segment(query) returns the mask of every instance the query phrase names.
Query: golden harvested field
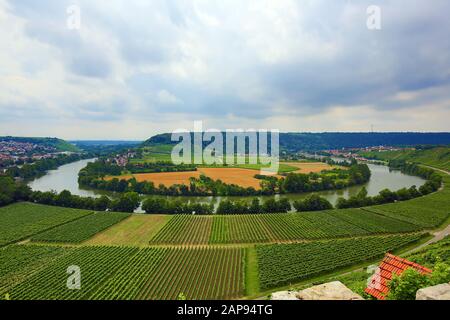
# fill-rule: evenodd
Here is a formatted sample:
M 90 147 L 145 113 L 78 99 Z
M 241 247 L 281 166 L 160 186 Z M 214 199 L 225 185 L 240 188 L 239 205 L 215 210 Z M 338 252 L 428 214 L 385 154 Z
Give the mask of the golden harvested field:
M 188 185 L 191 177 L 199 178 L 201 174 L 203 174 L 215 180 L 221 180 L 227 184 L 236 184 L 245 187 L 252 187 L 256 189 L 260 189 L 260 180 L 253 177 L 260 172 L 259 170 L 235 168 L 198 168 L 198 171 L 184 172 L 151 173 L 128 175 L 123 175 L 117 178 L 124 179 L 130 179 L 134 177 L 138 182 L 151 181 L 157 186 L 161 183 L 167 187 L 176 184 L 183 184 Z M 114 178 L 112 177 L 106 177 L 107 180 Z
M 298 168 L 298 170 L 294 172 L 297 173 L 302 173 L 306 174 L 311 173 L 318 173 L 324 170 L 330 170 L 336 167 L 328 164 L 320 162 L 283 162 L 283 165 L 284 164 Z
M 89 245 L 130 245 L 143 246 L 148 245 L 153 236 L 173 217 L 166 215 L 146 215 L 134 214 L 123 221 L 104 231 L 97 234 L 85 243 Z
M 260 189 L 260 181 L 254 177 L 256 174 L 260 174 L 260 170 L 228 167 L 222 168 L 200 168 L 196 171 L 180 172 L 146 173 L 130 175 L 123 175 L 116 178 L 122 179 L 131 179 L 134 177 L 138 182 L 149 181 L 153 182 L 158 187 L 161 183 L 167 187 L 177 184 L 189 185 L 189 179 L 193 177 L 198 178 L 202 174 L 214 180 L 220 180 L 227 184 L 235 184 L 244 187 L 252 187 L 256 189 Z M 327 164 L 319 162 L 283 162 L 284 165 L 288 165 L 299 169 L 294 173 L 315 173 L 331 169 L 334 167 Z M 115 177 L 108 177 L 104 179 L 109 180 Z M 274 175 L 277 177 L 282 177 L 279 175 Z

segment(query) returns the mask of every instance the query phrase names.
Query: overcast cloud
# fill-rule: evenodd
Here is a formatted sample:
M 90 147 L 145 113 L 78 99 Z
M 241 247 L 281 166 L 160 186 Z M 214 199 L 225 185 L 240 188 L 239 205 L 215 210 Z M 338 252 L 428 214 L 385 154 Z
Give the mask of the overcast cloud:
M 443 0 L 426 1 L 420 0 L 363 1 L 337 0 L 320 1 L 260 0 L 206 0 L 202 1 L 176 0 L 94 0 L 0 0 L 0 135 L 55 136 L 70 139 L 80 138 L 107 139 L 144 139 L 159 132 L 192 127 L 193 120 L 203 120 L 206 126 L 218 128 L 276 128 L 282 131 L 368 131 L 373 124 L 378 131 L 450 131 L 450 18 L 450 2 Z M 370 4 L 381 7 L 381 30 L 368 30 L 366 9 Z M 76 4 L 81 10 L 81 27 L 78 31 L 67 28 L 67 7 Z

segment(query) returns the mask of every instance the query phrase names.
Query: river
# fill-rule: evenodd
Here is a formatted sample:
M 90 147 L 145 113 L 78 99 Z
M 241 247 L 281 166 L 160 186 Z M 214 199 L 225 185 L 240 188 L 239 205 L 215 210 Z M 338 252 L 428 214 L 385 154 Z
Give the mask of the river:
M 398 171 L 391 171 L 388 167 L 374 164 L 368 164 L 372 174 L 370 181 L 363 185 L 349 187 L 342 190 L 323 191 L 317 193 L 335 205 L 338 198 L 343 197 L 347 198 L 357 194 L 365 186 L 370 196 L 377 195 L 383 189 L 388 188 L 394 191 L 406 187 L 408 188 L 414 185 L 418 187 L 426 182 L 421 178 L 404 174 Z M 49 171 L 47 174 L 29 183 L 29 185 L 33 190 L 40 191 L 49 191 L 53 190 L 57 192 L 68 190 L 74 195 L 97 197 L 104 194 L 115 197 L 114 193 L 103 191 L 89 190 L 80 188 L 78 184 L 78 172 L 87 165 L 87 163 L 95 161 L 95 159 L 88 159 L 61 166 L 58 169 Z M 189 201 L 203 203 L 212 203 L 216 206 L 225 197 L 170 197 L 185 201 Z M 308 193 L 300 194 L 277 195 L 276 197 L 285 197 L 292 201 L 307 197 Z M 243 197 L 228 197 L 231 199 L 246 199 Z

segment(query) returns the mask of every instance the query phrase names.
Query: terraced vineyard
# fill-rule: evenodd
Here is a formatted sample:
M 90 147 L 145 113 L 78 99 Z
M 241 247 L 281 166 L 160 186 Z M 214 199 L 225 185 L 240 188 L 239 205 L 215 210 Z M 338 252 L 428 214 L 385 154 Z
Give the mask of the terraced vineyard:
M 260 285 L 262 289 L 285 285 L 296 282 L 309 277 L 368 260 L 384 255 L 387 252 L 405 245 L 419 239 L 421 235 L 413 235 L 383 236 L 327 241 L 317 241 L 308 243 L 290 244 L 282 244 L 257 246 L 257 251 Z
M 182 292 L 188 299 L 214 299 L 235 298 L 244 294 L 244 265 L 245 249 L 239 248 L 206 248 L 178 248 L 174 249 L 160 248 L 151 248 L 143 249 L 129 261 L 92 296 L 96 299 L 176 299 Z
M 109 212 L 98 212 L 93 214 L 57 227 L 45 232 L 32 237 L 32 241 L 39 242 L 48 242 L 71 243 L 79 243 L 90 238 L 99 232 L 106 229 L 130 216 L 130 214 Z
M 9 206 L 0 208 L 0 246 L 9 243 L 16 242 L 53 227 L 93 214 L 91 211 L 71 209 L 27 203 L 18 203 Z

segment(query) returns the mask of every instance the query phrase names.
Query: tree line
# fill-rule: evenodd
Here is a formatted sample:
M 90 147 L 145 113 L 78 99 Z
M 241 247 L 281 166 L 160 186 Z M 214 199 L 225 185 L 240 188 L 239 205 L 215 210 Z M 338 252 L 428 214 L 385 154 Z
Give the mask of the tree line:
M 121 194 L 118 198 L 111 199 L 105 195 L 98 198 L 88 197 L 84 197 L 73 195 L 67 190 L 57 193 L 53 191 L 46 192 L 36 191 L 32 191 L 30 187 L 23 183 L 15 181 L 10 176 L 0 176 L 0 206 L 4 206 L 16 202 L 25 201 L 47 205 L 89 210 L 102 211 L 133 212 L 139 207 L 141 201 L 139 195 L 133 192 Z

